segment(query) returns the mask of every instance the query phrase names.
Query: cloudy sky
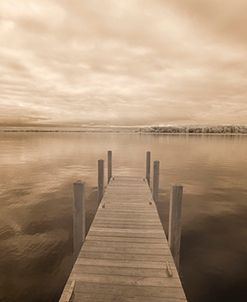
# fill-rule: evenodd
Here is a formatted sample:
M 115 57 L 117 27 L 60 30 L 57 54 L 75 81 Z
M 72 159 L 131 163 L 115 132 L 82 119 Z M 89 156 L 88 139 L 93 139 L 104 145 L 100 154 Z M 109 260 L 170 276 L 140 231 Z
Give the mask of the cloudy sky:
M 87 124 L 110 125 L 192 124 L 209 124 L 226 123 L 247 124 L 247 0 L 77 0 L 0 0 L 0 125 L 83 125 Z

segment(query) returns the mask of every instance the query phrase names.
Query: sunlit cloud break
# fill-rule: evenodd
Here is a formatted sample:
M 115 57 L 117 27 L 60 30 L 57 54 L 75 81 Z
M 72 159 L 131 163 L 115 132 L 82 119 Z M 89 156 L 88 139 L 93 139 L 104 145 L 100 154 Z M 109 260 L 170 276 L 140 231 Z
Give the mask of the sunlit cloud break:
M 217 1 L 191 0 L 180 1 L 162 0 L 128 0 L 124 1 L 112 0 L 92 0 L 88 1 L 74 0 L 14 0 L 0 1 L 0 126 L 29 126 L 37 125 L 58 126 L 111 125 L 222 124 L 247 124 L 247 63 L 246 59 L 247 47 L 247 23 L 245 15 L 247 8 L 247 2 L 242 0 Z

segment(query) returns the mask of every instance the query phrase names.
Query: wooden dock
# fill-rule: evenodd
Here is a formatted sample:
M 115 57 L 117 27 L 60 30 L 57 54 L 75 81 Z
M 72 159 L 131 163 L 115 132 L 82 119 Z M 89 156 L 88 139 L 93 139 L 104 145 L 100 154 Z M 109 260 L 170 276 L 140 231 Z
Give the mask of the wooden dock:
M 62 294 L 60 302 L 136 302 L 183 302 L 187 301 L 182 287 L 175 263 L 164 232 L 149 186 L 148 178 L 132 177 L 115 177 L 110 178 L 94 220 L 84 242 Z

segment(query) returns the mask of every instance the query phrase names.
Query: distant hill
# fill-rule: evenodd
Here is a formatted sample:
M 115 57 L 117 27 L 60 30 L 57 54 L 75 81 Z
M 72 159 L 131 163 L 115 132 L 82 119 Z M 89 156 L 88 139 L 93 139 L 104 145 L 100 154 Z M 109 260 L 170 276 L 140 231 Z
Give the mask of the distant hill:
M 141 132 L 162 133 L 181 133 L 210 134 L 247 134 L 247 126 L 233 125 L 219 125 L 217 126 L 157 126 L 147 127 L 140 129 Z

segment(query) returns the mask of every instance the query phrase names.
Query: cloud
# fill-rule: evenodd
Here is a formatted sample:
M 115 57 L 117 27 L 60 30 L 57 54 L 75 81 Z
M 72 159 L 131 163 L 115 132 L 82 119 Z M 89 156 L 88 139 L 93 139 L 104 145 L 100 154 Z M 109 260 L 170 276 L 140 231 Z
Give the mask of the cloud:
M 202 0 L 186 0 L 182 1 L 176 0 L 168 1 L 174 5 L 176 5 L 178 9 L 183 11 L 184 13 L 188 15 L 196 21 L 198 21 L 201 26 L 215 34 L 221 39 L 232 40 L 236 42 L 238 41 L 242 45 L 247 43 L 247 34 L 246 17 L 245 12 L 247 9 L 247 2 L 244 0 L 231 0 L 227 1 L 219 0 L 210 0 L 206 1 Z
M 1 125 L 13 124 L 18 125 L 80 125 L 90 123 L 132 125 L 137 124 L 194 123 L 246 123 L 247 113 L 246 93 L 247 77 L 246 48 L 244 10 L 246 4 L 242 1 L 229 1 L 223 5 L 221 1 L 163 1 L 131 0 L 121 1 L 111 0 L 71 1 L 59 0 L 21 1 L 14 0 L 0 2 L 0 111 Z

